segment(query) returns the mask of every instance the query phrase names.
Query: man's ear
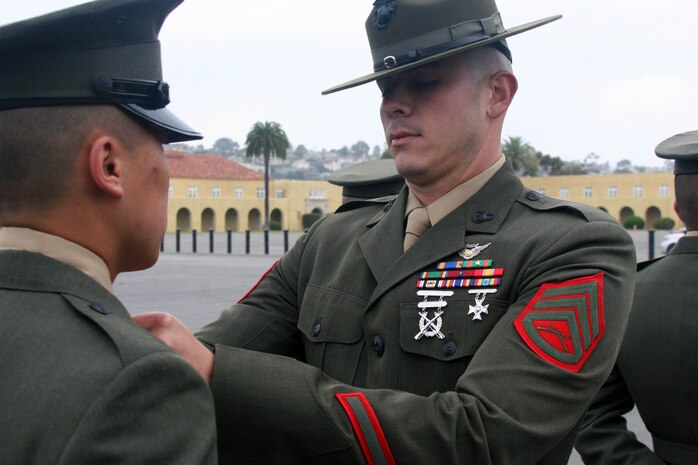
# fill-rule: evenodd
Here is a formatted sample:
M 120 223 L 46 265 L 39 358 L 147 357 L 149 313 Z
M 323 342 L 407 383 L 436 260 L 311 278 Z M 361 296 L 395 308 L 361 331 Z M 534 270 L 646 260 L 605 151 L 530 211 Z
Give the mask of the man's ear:
M 685 223 L 685 221 L 683 217 L 682 216 L 678 202 L 678 201 L 675 200 L 673 206 L 674 210 L 681 221 Z
M 89 166 L 91 175 L 96 187 L 104 192 L 108 195 L 120 198 L 124 195 L 123 184 L 123 161 L 119 154 L 120 148 L 114 139 L 109 136 L 100 136 L 93 140 L 89 147 Z
M 500 71 L 490 77 L 491 90 L 490 99 L 487 109 L 487 113 L 489 117 L 495 119 L 504 115 L 509 107 L 518 88 L 518 82 L 515 76 L 511 73 L 507 71 Z

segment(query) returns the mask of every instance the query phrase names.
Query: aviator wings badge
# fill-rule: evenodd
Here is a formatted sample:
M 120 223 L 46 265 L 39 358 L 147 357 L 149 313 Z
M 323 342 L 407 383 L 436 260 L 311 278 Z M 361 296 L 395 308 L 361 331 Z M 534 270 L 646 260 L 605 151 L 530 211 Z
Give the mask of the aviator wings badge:
M 464 259 L 468 260 L 478 255 L 485 249 L 491 245 L 491 243 L 484 244 L 482 246 L 478 244 L 471 245 L 473 244 L 467 244 L 462 250 L 458 252 L 458 255 Z

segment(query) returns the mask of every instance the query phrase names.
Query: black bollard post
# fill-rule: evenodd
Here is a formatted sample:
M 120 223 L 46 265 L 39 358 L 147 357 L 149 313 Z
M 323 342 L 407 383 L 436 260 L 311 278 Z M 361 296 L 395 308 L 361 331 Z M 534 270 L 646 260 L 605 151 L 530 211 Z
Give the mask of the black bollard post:
M 197 251 L 197 230 L 193 229 L 192 232 L 192 249 L 193 253 L 196 253 Z
M 181 232 L 180 229 L 176 229 L 176 253 L 179 253 L 180 251 L 180 236 Z
M 209 252 L 212 253 L 214 252 L 214 231 L 213 229 L 209 229 Z
M 648 245 L 649 249 L 648 258 L 650 260 L 654 259 L 655 243 L 655 230 L 649 230 L 648 232 L 649 236 Z
M 288 230 L 284 230 L 284 253 L 288 251 L 289 247 L 289 232 Z
M 246 254 L 250 254 L 250 230 L 246 230 L 246 241 L 245 250 Z
M 228 229 L 227 232 L 227 253 L 230 254 L 232 253 L 232 230 Z
M 264 251 L 265 255 L 269 255 L 269 231 L 268 226 L 265 226 L 264 231 Z

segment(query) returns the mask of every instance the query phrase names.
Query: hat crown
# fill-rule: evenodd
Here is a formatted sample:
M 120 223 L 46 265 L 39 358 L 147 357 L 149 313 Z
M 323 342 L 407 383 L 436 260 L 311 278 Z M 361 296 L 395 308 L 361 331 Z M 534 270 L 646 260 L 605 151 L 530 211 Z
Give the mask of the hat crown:
M 366 29 L 370 46 L 372 50 L 378 49 L 434 31 L 443 29 L 464 22 L 485 20 L 499 12 L 494 0 L 378 0 L 373 3 L 373 8 L 366 21 Z M 382 22 L 378 17 L 384 12 Z

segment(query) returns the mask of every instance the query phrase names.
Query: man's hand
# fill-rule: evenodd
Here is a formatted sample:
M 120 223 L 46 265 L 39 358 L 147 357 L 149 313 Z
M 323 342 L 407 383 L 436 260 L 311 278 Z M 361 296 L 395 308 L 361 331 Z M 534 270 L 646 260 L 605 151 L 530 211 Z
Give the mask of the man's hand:
M 162 312 L 149 312 L 133 315 L 133 320 L 136 324 L 152 334 L 163 342 L 175 352 L 181 356 L 197 370 L 207 383 L 210 383 L 213 366 L 214 356 L 201 342 L 197 340 L 189 329 L 180 321 L 172 315 Z

